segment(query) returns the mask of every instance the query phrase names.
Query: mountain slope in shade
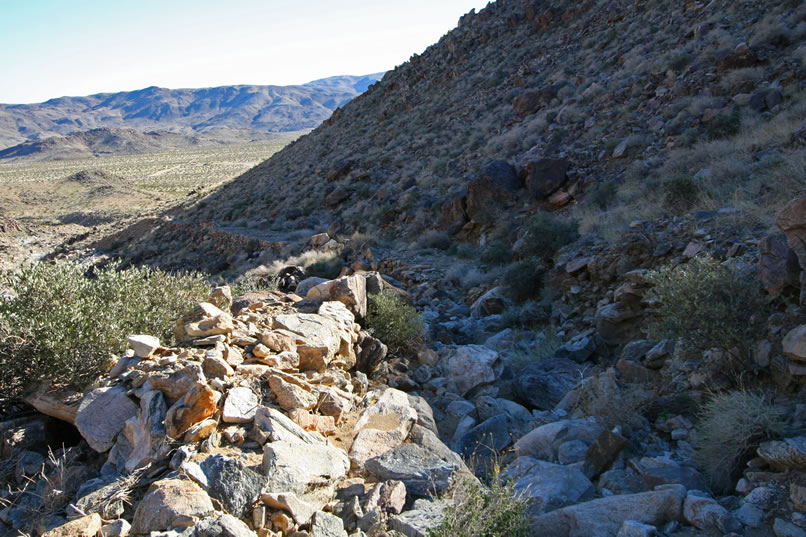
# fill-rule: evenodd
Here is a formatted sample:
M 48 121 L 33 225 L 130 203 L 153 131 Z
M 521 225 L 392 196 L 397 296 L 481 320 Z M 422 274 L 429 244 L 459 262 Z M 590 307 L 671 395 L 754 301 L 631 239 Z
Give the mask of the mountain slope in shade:
M 333 111 L 364 91 L 373 83 L 382 77 L 383 72 L 364 76 L 338 76 L 293 86 L 268 86 L 244 85 L 194 89 L 171 89 L 151 87 L 129 92 L 104 93 L 83 97 L 60 97 L 43 103 L 18 105 L 0 104 L 0 147 L 8 147 L 21 143 L 56 136 L 63 136 L 99 128 L 127 128 L 143 131 L 169 131 L 189 134 L 206 132 L 218 129 L 234 129 L 267 132 L 295 131 L 313 128 L 331 115 Z

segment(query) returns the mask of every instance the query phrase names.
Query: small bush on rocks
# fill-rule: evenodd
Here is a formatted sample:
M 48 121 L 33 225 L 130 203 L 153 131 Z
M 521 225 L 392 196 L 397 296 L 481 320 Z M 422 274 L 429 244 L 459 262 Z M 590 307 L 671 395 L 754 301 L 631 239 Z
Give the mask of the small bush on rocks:
M 386 291 L 372 296 L 365 322 L 366 328 L 370 329 L 374 336 L 382 341 L 394 351 L 414 351 L 421 347 L 424 341 L 424 324 L 418 312 L 392 292 Z
M 698 256 L 687 263 L 676 267 L 665 266 L 647 274 L 646 281 L 654 285 L 648 298 L 657 301 L 656 314 L 657 320 L 650 325 L 649 331 L 652 339 L 680 338 L 696 349 L 703 350 L 714 348 L 729 350 L 735 347 L 747 349 L 758 333 L 762 308 L 757 279 L 742 273 L 735 265 L 725 264 L 710 256 Z
M 579 238 L 578 225 L 577 221 L 556 216 L 542 211 L 529 219 L 526 224 L 526 232 L 520 252 L 523 257 L 535 257 L 547 258 L 551 257 L 562 247 L 573 242 Z
M 0 299 L 0 399 L 18 398 L 27 385 L 48 381 L 77 388 L 87 387 L 106 371 L 112 354 L 126 350 L 128 334 L 145 333 L 160 337 L 163 342 L 171 342 L 173 321 L 208 295 L 209 287 L 199 274 L 173 275 L 156 269 L 135 267 L 120 272 L 114 263 L 100 269 L 93 269 L 91 276 L 86 275 L 81 267 L 68 263 L 52 264 L 38 263 L 6 278 L 2 286 L 10 292 L 11 298 Z
M 507 244 L 500 240 L 493 240 L 480 256 L 481 261 L 488 264 L 503 265 L 509 263 L 512 259 L 512 253 L 510 248 Z
M 490 486 L 486 487 L 476 482 L 465 484 L 465 497 L 446 510 L 445 519 L 439 527 L 428 531 L 428 537 L 525 537 L 530 534 L 527 513 L 528 505 L 526 500 L 515 492 L 513 483 L 505 483 L 501 478 L 496 468 Z
M 683 212 L 695 206 L 700 200 L 705 191 L 702 185 L 697 180 L 690 176 L 686 175 L 677 175 L 664 181 L 661 186 L 663 194 L 663 202 L 667 209 L 677 212 Z
M 695 448 L 694 460 L 710 479 L 714 487 L 718 490 L 726 491 L 731 490 L 746 461 L 753 455 L 761 442 L 784 433 L 785 422 L 781 409 L 772 404 L 763 394 L 757 394 L 744 391 L 734 391 L 717 395 L 703 406 L 699 422 L 692 433 L 692 442 Z
M 533 259 L 527 259 L 515 263 L 509 266 L 506 271 L 504 277 L 509 292 L 514 300 L 521 302 L 533 297 L 538 291 L 543 284 L 542 271 L 538 263 Z

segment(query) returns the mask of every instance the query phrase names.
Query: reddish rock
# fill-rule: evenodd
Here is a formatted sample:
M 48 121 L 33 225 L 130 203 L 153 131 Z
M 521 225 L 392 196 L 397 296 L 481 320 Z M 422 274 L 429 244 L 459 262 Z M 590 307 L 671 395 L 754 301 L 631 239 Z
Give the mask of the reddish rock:
M 192 426 L 210 417 L 215 413 L 217 401 L 216 393 L 204 383 L 196 385 L 175 404 L 168 410 L 165 421 L 166 431 L 171 438 L 178 439 Z
M 568 160 L 564 159 L 551 159 L 545 158 L 534 161 L 531 161 L 526 164 L 525 173 L 526 174 L 525 181 L 526 187 L 535 199 L 539 200 L 544 200 L 560 188 L 567 179 L 567 174 L 570 164 Z

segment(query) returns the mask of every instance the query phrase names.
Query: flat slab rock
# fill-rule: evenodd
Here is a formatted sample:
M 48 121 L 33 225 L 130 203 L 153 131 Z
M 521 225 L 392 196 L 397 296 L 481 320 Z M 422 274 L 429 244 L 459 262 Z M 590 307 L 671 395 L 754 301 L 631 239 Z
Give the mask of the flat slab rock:
M 136 416 L 139 407 L 126 395 L 126 389 L 120 386 L 105 388 L 97 388 L 85 396 L 80 403 L 75 422 L 77 428 L 92 449 L 100 453 L 108 451 L 114 444 L 117 435 L 123 428 L 126 421 Z
M 431 501 L 423 499 L 419 499 L 415 501 L 412 509 L 390 519 L 389 525 L 392 529 L 401 533 L 407 537 L 427 537 L 428 530 L 438 527 L 444 521 L 444 512 L 449 505 L 446 501 Z
M 444 492 L 453 486 L 454 480 L 460 468 L 457 464 L 447 461 L 419 446 L 414 444 L 403 444 L 380 456 L 370 459 L 366 463 L 366 469 L 380 480 L 398 480 L 404 483 L 408 492 L 415 497 L 423 497 Z

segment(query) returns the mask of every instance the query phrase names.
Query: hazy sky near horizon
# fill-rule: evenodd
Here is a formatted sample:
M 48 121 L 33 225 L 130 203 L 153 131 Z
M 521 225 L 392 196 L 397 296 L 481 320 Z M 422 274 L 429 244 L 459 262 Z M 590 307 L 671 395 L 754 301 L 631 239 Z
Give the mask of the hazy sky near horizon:
M 3 59 L 0 69 L 0 103 L 34 103 L 57 97 L 132 90 L 150 86 L 177 88 L 209 87 L 238 84 L 289 85 L 337 75 L 362 75 L 391 69 L 428 47 L 455 26 L 460 16 L 474 8 L 478 11 L 488 4 L 486 0 L 345 0 L 340 2 L 317 0 L 0 0 L 0 49 Z

